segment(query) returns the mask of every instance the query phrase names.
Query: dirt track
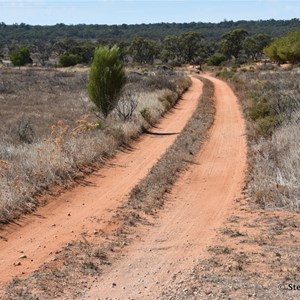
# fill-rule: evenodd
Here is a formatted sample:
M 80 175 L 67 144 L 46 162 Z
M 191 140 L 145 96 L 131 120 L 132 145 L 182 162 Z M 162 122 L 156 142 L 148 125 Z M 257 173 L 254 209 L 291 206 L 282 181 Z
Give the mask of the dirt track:
M 79 239 L 83 236 L 87 239 L 92 236 L 95 230 L 100 231 L 111 218 L 116 208 L 121 204 L 125 197 L 131 190 L 146 174 L 176 138 L 178 133 L 182 130 L 196 108 L 202 89 L 202 83 L 196 79 L 192 79 L 193 83 L 188 92 L 184 94 L 183 99 L 176 108 L 165 117 L 154 132 L 159 135 L 147 135 L 131 145 L 132 149 L 118 154 L 116 158 L 112 160 L 110 164 L 86 179 L 86 185 L 80 186 L 58 197 L 51 199 L 49 204 L 39 210 L 33 215 L 25 217 L 17 223 L 11 225 L 0 232 L 0 283 L 4 283 L 16 276 L 22 278 L 26 277 L 43 263 L 52 260 L 56 251 L 58 251 L 70 241 Z
M 215 84 L 216 106 L 216 117 L 214 125 L 211 131 L 209 140 L 197 157 L 196 163 L 180 178 L 169 197 L 168 206 L 161 214 L 154 227 L 142 228 L 137 231 L 138 240 L 128 247 L 124 257 L 114 264 L 112 268 L 92 288 L 86 298 L 91 299 L 164 299 L 162 292 L 167 286 L 170 291 L 173 285 L 188 276 L 198 260 L 206 255 L 206 249 L 210 244 L 215 236 L 215 229 L 219 228 L 229 213 L 234 200 L 241 195 L 246 167 L 246 143 L 244 123 L 237 99 L 228 85 L 219 80 L 206 76 Z

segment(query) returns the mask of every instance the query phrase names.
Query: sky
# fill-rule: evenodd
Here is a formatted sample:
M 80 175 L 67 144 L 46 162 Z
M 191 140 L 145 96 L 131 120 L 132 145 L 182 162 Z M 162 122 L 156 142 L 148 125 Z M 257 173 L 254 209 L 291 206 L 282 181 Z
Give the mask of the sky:
M 300 0 L 233 0 L 229 1 L 225 0 L 174 0 L 75 0 L 0 0 L 0 21 L 8 24 L 19 23 L 23 23 L 35 25 L 52 25 L 57 23 L 72 24 L 132 24 L 170 22 L 210 22 L 217 23 L 226 20 L 260 20 L 277 19 L 287 20 L 300 17 Z

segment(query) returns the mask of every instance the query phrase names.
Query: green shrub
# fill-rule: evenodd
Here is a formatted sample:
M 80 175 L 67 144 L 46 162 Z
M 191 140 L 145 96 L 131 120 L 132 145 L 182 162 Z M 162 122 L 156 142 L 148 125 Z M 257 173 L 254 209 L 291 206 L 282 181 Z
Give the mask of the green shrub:
M 125 84 L 126 80 L 125 68 L 119 57 L 119 48 L 114 47 L 110 49 L 107 47 L 100 47 L 95 50 L 95 54 L 93 62 L 91 68 L 90 72 L 89 87 L 88 87 L 91 100 L 96 105 L 98 112 L 102 113 L 106 119 L 109 114 L 116 106 L 119 100 L 121 93 L 121 91 Z
M 228 70 L 226 67 L 225 69 L 224 69 L 216 74 L 216 76 L 225 80 L 229 80 L 230 79 L 235 75 L 236 71 L 235 69 Z
M 300 29 L 299 29 L 275 40 L 267 47 L 264 50 L 265 55 L 267 56 L 272 60 L 278 62 L 284 62 L 299 63 L 300 61 Z
M 73 66 L 77 64 L 82 62 L 82 57 L 76 54 L 65 54 L 61 56 L 60 55 L 59 61 L 59 65 L 62 67 L 68 67 Z
M 141 110 L 140 113 L 144 119 L 148 124 L 152 125 L 152 116 L 150 111 L 149 108 L 145 108 Z
M 23 48 L 18 51 L 11 54 L 10 58 L 14 66 L 19 66 L 17 67 L 23 66 L 27 64 L 31 64 L 33 62 L 30 56 L 30 53 L 28 49 L 27 48 Z
M 268 116 L 264 118 L 259 119 L 255 122 L 257 122 L 256 130 L 259 135 L 265 136 L 269 136 L 273 133 L 274 129 L 280 125 L 284 120 L 282 116 L 277 115 L 275 116 Z
M 268 103 L 264 102 L 260 102 L 255 104 L 250 107 L 249 108 L 249 115 L 252 120 L 256 120 L 260 118 L 264 118 L 270 115 L 270 106 Z
M 219 66 L 222 62 L 226 61 L 226 59 L 225 55 L 218 53 L 213 54 L 208 60 L 207 63 L 209 66 Z
M 166 111 L 170 109 L 176 102 L 178 97 L 177 98 L 177 94 L 171 91 L 168 91 L 160 98 L 159 99 L 162 103 L 164 107 L 164 111 Z

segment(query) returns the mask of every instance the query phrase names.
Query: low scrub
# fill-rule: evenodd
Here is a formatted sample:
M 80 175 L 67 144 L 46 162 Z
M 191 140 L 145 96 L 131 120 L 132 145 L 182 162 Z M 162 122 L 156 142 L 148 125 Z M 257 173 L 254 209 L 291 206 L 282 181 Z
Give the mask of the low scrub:
M 23 280 L 15 279 L 10 282 L 3 291 L 4 296 L 9 295 L 13 299 L 24 297 L 51 299 L 68 295 L 72 298 L 83 297 L 84 283 L 94 280 L 95 276 L 101 275 L 106 265 L 110 265 L 113 258 L 120 254 L 120 250 L 132 242 L 133 227 L 141 223 L 147 223 L 143 213 L 154 214 L 164 203 L 164 196 L 172 187 L 178 177 L 193 161 L 207 137 L 209 128 L 213 123 L 215 112 L 213 97 L 214 93 L 213 84 L 206 79 L 203 94 L 198 106 L 192 117 L 174 143 L 155 165 L 148 174 L 130 193 L 128 201 L 117 210 L 112 222 L 118 225 L 109 239 L 103 242 L 103 236 L 95 235 L 92 243 L 76 242 L 66 246 L 56 257 L 55 261 L 46 263 L 31 276 Z M 83 275 L 86 281 L 82 281 Z
M 300 93 L 299 88 L 300 74 L 298 69 L 286 70 L 278 68 L 271 70 L 265 69 L 263 70 L 259 69 L 254 72 L 236 72 L 231 81 L 235 87 L 237 93 L 242 102 L 246 116 L 248 117 L 248 135 L 250 155 L 250 170 L 248 188 L 250 194 L 258 205 L 267 209 L 282 209 L 300 212 L 300 187 L 299 183 L 300 179 L 300 152 L 299 148 L 300 142 Z
M 0 223 L 5 223 L 17 218 L 20 214 L 33 211 L 38 204 L 36 196 L 47 191 L 50 186 L 54 184 L 66 185 L 73 179 L 84 175 L 93 170 L 88 166 L 100 167 L 104 159 L 112 156 L 120 145 L 127 143 L 142 132 L 143 128 L 148 127 L 156 122 L 170 106 L 164 106 L 160 98 L 169 93 L 173 93 L 172 106 L 178 100 L 182 92 L 189 87 L 192 81 L 175 72 L 169 77 L 170 83 L 166 83 L 166 76 L 162 74 L 142 75 L 135 82 L 130 81 L 125 87 L 124 95 L 135 94 L 134 111 L 130 111 L 129 118 L 126 110 L 128 107 L 116 108 L 106 120 L 98 120 L 93 113 L 93 108 L 88 101 L 86 88 L 87 82 L 87 72 L 69 72 L 37 70 L 13 70 L 7 69 L 0 80 L 0 89 L 5 90 L 0 99 L 0 114 L 3 124 L 0 130 L 3 137 L 0 146 Z M 153 82 L 153 76 L 162 77 L 163 86 L 158 78 L 154 81 L 161 83 L 148 85 L 148 81 Z M 172 90 L 167 89 L 172 86 Z
M 74 66 L 82 62 L 82 57 L 76 54 L 65 54 L 59 57 L 59 65 L 62 67 L 67 67 Z

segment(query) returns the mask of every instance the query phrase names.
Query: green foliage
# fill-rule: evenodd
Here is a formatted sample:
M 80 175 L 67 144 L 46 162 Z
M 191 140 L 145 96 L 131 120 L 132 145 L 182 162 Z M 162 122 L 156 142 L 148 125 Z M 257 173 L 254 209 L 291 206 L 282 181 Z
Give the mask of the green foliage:
M 65 54 L 61 56 L 60 55 L 59 62 L 60 66 L 63 67 L 68 67 L 73 66 L 77 64 L 82 62 L 82 57 L 77 54 Z
M 227 80 L 232 79 L 235 74 L 236 74 L 236 70 L 232 68 L 233 69 L 224 68 L 226 69 L 221 70 L 220 72 L 216 73 L 216 76 L 225 80 Z
M 276 37 L 300 27 L 300 20 L 294 19 L 289 21 L 277 21 L 273 20 L 265 21 L 225 21 L 217 24 L 196 22 L 179 24 L 174 23 L 170 24 L 166 23 L 152 24 L 110 26 L 104 25 L 71 25 L 57 24 L 53 26 L 34 26 L 26 24 L 12 25 L 0 24 L 0 43 L 4 49 L 18 49 L 19 45 L 30 45 L 30 50 L 43 66 L 52 57 L 57 57 L 67 54 L 79 55 L 82 59 L 82 63 L 88 64 L 92 61 L 95 47 L 99 45 L 113 46 L 118 45 L 122 62 L 127 63 L 132 59 L 139 64 L 152 64 L 157 57 L 165 63 L 169 63 L 175 66 L 185 63 L 199 64 L 204 63 L 215 53 L 222 53 L 228 58 L 234 57 L 239 59 L 240 64 L 250 59 L 257 60 L 262 57 L 262 49 L 268 45 L 271 37 Z M 249 33 L 249 37 L 244 36 L 245 30 L 239 28 L 246 28 Z M 18 56 L 15 60 L 19 64 Z M 238 55 L 244 53 L 244 57 Z
M 197 32 L 186 32 L 179 36 L 174 35 L 168 36 L 164 39 L 163 44 L 161 55 L 161 59 L 166 62 L 170 61 L 182 63 L 193 63 L 191 64 L 200 63 L 207 57 L 207 52 L 210 52 L 210 43 L 208 42 L 203 43 L 201 39 L 201 33 Z
M 126 80 L 126 76 L 124 66 L 119 57 L 119 49 L 115 46 L 110 49 L 105 46 L 96 48 L 93 62 L 91 68 L 90 73 L 89 84 L 88 88 L 90 97 L 93 102 L 96 106 L 98 111 L 102 113 L 106 119 L 109 114 L 116 106 L 119 100 L 120 95 L 122 89 L 125 84 Z
M 81 41 L 70 38 L 66 38 L 61 40 L 60 40 L 55 43 L 52 48 L 52 51 L 56 52 L 57 54 L 61 56 L 68 55 L 75 55 L 79 58 L 80 56 L 80 61 L 78 62 L 89 63 L 91 62 L 94 54 L 95 49 L 95 45 L 92 42 L 88 41 Z
M 259 53 L 259 48 L 257 42 L 256 44 L 256 40 L 252 37 L 247 37 L 243 42 L 243 48 L 248 58 L 251 58 L 256 59 L 257 55 L 258 51 Z
M 164 107 L 164 111 L 168 111 L 176 102 L 178 98 L 176 93 L 171 91 L 166 91 L 163 96 L 160 98 L 159 99 L 162 103 Z
M 256 126 L 257 133 L 263 136 L 269 136 L 273 133 L 274 129 L 280 125 L 284 120 L 285 119 L 281 116 L 277 115 L 273 116 L 268 116 L 264 118 L 261 118 L 256 121 L 257 123 L 257 128 Z
M 264 49 L 264 53 L 272 60 L 278 62 L 282 62 L 299 63 L 300 61 L 300 29 L 287 35 L 277 39 L 272 42 L 269 46 Z
M 81 62 L 84 63 L 88 64 L 92 61 L 95 49 L 95 46 L 87 42 L 83 43 L 82 43 L 72 48 L 71 51 L 72 54 L 76 55 L 81 58 Z
M 207 63 L 209 66 L 219 66 L 222 62 L 226 61 L 226 59 L 225 55 L 218 53 L 213 54 L 208 60 Z
M 19 66 L 17 67 L 23 66 L 27 64 L 33 63 L 32 62 L 32 60 L 30 56 L 30 52 L 28 48 L 21 48 L 20 50 L 11 54 L 10 58 L 14 66 Z
M 159 48 L 158 44 L 154 41 L 144 39 L 140 37 L 138 37 L 133 40 L 129 49 L 129 53 L 130 53 L 132 57 L 134 62 L 136 62 L 140 64 L 153 64 L 155 58 L 158 54 L 159 52 Z
M 163 42 L 163 48 L 161 54 L 161 58 L 164 62 L 168 62 L 170 60 L 176 61 L 180 61 L 181 59 L 181 53 L 179 43 L 179 37 L 175 35 L 166 36 Z
M 109 134 L 117 141 L 119 142 L 123 140 L 125 136 L 124 130 L 122 128 L 118 127 L 116 128 L 112 128 L 109 130 Z
M 242 44 L 242 47 L 245 52 L 245 53 L 249 59 L 257 60 L 261 58 L 263 53 L 263 49 L 268 45 L 270 44 L 271 40 L 270 36 L 265 34 L 257 34 L 253 36 L 246 37 Z
M 245 39 L 249 32 L 244 29 L 240 28 L 227 33 L 223 35 L 220 47 L 221 52 L 227 57 L 229 58 L 233 57 L 237 58 L 239 53 L 242 49 L 242 43 Z
M 26 42 L 32 43 L 37 40 L 44 41 L 58 41 L 66 38 L 70 38 L 78 40 L 96 40 L 101 36 L 102 40 L 114 39 L 120 41 L 131 41 L 134 37 L 139 36 L 146 39 L 159 40 L 163 40 L 166 36 L 175 35 L 179 36 L 187 32 L 201 32 L 203 37 L 214 40 L 218 40 L 223 35 L 227 32 L 239 28 L 246 28 L 251 35 L 260 34 L 267 34 L 273 37 L 281 36 L 289 32 L 300 28 L 300 19 L 284 20 L 273 20 L 247 21 L 225 21 L 218 23 L 205 23 L 201 22 L 181 23 L 163 23 L 151 24 L 129 25 L 124 24 L 122 25 L 87 25 L 83 24 L 73 25 L 58 24 L 51 26 L 43 26 L 23 24 L 18 24 L 8 25 L 0 22 L 0 43 L 4 44 L 8 43 L 11 44 L 14 40 L 19 44 L 23 44 Z M 66 53 L 58 53 L 61 55 Z
M 52 48 L 58 55 L 69 54 L 73 54 L 72 51 L 73 48 L 77 46 L 78 46 L 78 42 L 75 39 L 71 38 L 64 38 L 66 39 L 61 39 L 56 42 L 53 46 Z
M 197 32 L 189 32 L 182 34 L 179 39 L 179 42 L 181 54 L 185 63 L 194 63 L 197 56 L 200 48 L 201 34 Z
M 283 96 L 276 94 L 277 87 L 275 87 L 276 83 L 272 83 L 268 81 L 263 83 L 259 82 L 255 87 L 261 92 L 252 92 L 248 95 L 252 98 L 251 104 L 248 108 L 248 114 L 251 119 L 255 122 L 255 126 L 257 135 L 268 136 L 272 135 L 273 131 L 286 120 L 288 120 L 292 113 L 293 114 L 294 110 L 297 106 L 293 99 L 287 98 Z M 268 92 L 266 95 L 266 90 Z
M 249 115 L 251 119 L 255 120 L 269 116 L 271 112 L 271 108 L 269 104 L 265 102 L 258 102 L 249 107 Z
M 127 63 L 128 62 L 128 58 L 130 43 L 128 42 L 122 41 L 118 43 L 119 53 L 120 58 L 123 63 Z
M 144 119 L 148 124 L 152 125 L 152 116 L 150 111 L 149 108 L 145 108 L 141 110 L 140 113 Z

